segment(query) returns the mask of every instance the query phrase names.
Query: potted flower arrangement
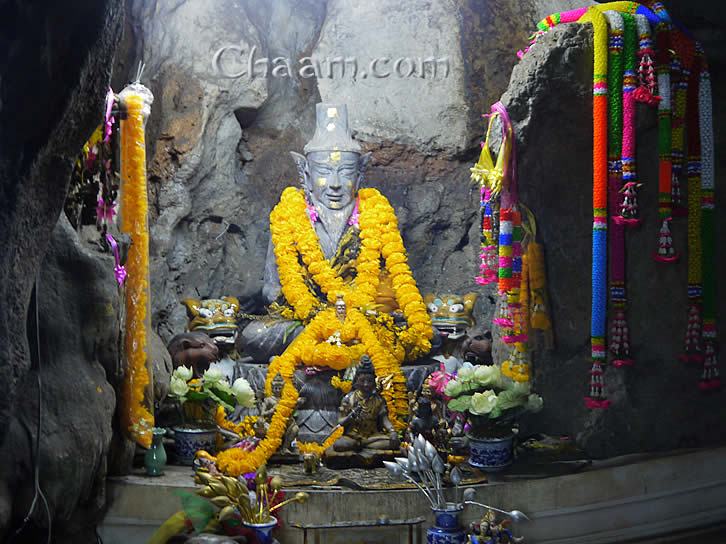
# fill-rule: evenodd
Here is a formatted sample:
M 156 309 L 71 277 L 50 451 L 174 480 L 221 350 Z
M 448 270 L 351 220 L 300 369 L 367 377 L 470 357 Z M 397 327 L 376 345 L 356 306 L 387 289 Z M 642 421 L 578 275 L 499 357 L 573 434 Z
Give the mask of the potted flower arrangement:
M 211 367 L 198 379 L 193 377 L 193 369 L 180 365 L 173 372 L 170 383 L 170 396 L 178 402 L 182 412 L 182 425 L 173 428 L 175 439 L 177 461 L 182 464 L 192 465 L 196 451 L 201 449 L 214 450 L 216 431 L 215 415 L 219 405 L 230 413 L 236 405 L 249 408 L 255 404 L 255 393 L 245 378 L 239 378 L 230 385 L 219 368 Z
M 527 412 L 536 412 L 542 409 L 543 401 L 540 396 L 532 392 L 528 381 L 515 381 L 503 375 L 497 365 L 472 365 L 465 362 L 454 378 L 447 383 L 444 389 L 445 395 L 450 398 L 448 405 L 449 409 L 466 415 L 470 452 L 469 462 L 472 466 L 488 471 L 496 471 L 504 469 L 512 463 L 513 427 L 518 417 Z

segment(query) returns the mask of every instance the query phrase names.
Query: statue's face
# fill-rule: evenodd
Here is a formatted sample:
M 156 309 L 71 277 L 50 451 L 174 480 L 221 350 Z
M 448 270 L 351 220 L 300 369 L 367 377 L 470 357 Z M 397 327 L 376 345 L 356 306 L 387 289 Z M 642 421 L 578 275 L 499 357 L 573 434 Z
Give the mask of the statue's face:
M 362 392 L 367 396 L 371 394 L 376 388 L 375 379 L 373 375 L 365 373 L 367 374 L 362 374 L 356 377 L 356 388 Z
M 320 204 L 328 208 L 335 210 L 344 208 L 353 202 L 357 192 L 361 175 L 360 164 L 360 157 L 359 153 L 349 152 L 333 151 L 329 152 L 312 152 L 307 155 L 309 174 L 307 181 L 308 189 L 315 204 Z
M 274 396 L 278 398 L 280 398 L 282 393 L 283 387 L 284 384 L 279 382 L 280 381 L 273 381 L 271 389 Z

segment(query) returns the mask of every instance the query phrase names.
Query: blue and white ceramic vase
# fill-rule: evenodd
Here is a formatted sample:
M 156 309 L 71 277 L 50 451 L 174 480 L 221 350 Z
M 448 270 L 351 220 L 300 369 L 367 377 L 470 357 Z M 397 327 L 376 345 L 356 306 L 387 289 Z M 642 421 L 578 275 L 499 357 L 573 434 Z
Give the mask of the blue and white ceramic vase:
M 163 443 L 163 438 L 165 434 L 165 429 L 154 427 L 152 431 L 152 443 L 150 447 L 146 452 L 144 458 L 144 464 L 147 476 L 160 476 L 164 474 L 164 468 L 167 462 L 167 455 Z
M 216 428 L 194 427 L 188 427 L 181 426 L 177 427 L 173 427 L 175 444 L 176 461 L 178 464 L 192 466 L 197 451 L 204 450 L 213 453 L 215 448 L 216 434 Z
M 514 434 L 501 438 L 487 438 L 468 436 L 469 440 L 470 450 L 469 464 L 474 467 L 486 472 L 496 472 L 501 471 L 510 466 L 513 461 L 513 440 Z
M 463 510 L 463 504 L 447 503 L 445 508 L 440 509 L 432 508 L 435 517 L 434 526 L 427 530 L 427 544 L 464 544 L 467 540 L 466 532 L 459 522 L 459 516 Z
M 272 536 L 272 531 L 277 525 L 277 519 L 272 515 L 268 522 L 255 524 L 246 522 L 242 522 L 244 526 L 254 531 L 257 541 L 261 544 L 272 544 L 277 541 Z

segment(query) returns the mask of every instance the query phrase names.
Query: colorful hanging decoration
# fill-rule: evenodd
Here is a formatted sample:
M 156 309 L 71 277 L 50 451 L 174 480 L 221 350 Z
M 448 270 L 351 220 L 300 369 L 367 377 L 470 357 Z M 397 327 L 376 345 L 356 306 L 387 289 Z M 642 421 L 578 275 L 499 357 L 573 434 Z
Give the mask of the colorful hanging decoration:
M 713 290 L 713 259 L 713 147 L 709 78 L 698 45 L 672 23 L 661 2 L 647 1 L 645 5 L 629 2 L 614 2 L 552 15 L 537 23 L 538 31 L 528 49 L 534 46 L 538 38 L 556 25 L 567 22 L 591 23 L 594 28 L 593 141 L 593 234 L 591 343 L 593 361 L 587 405 L 594 408 L 607 406 L 604 379 L 606 303 L 605 299 L 606 261 L 610 272 L 610 348 L 616 366 L 629 363 L 630 338 L 626 320 L 625 246 L 620 229 L 640 224 L 637 174 L 635 160 L 635 101 L 658 107 L 658 145 L 659 155 L 658 208 L 660 223 L 655 260 L 674 263 L 680 257 L 673 245 L 671 230 L 672 216 L 689 214 L 689 301 L 685 360 L 704 361 L 701 388 L 710 389 L 719 385 L 715 343 L 707 346 L 707 338 L 715 339 L 715 294 Z M 622 100 L 618 96 L 617 83 L 622 65 Z M 651 26 L 656 29 L 656 48 L 651 37 Z M 637 54 L 633 34 L 637 28 Z M 613 218 L 608 227 L 607 212 Z M 611 26 L 609 39 L 606 18 Z M 682 181 L 685 173 L 688 189 Z M 697 95 L 698 107 L 693 106 Z
M 716 247 L 714 218 L 715 214 L 714 197 L 714 150 L 712 104 L 710 75 L 705 57 L 701 59 L 701 68 L 699 82 L 699 126 L 701 153 L 701 226 L 702 280 L 704 360 L 700 386 L 703 390 L 719 389 L 721 385 L 717 358 L 716 333 L 716 310 L 717 306 L 715 256 Z
M 147 348 L 147 332 L 150 328 L 149 295 L 149 241 L 145 138 L 145 123 L 150 111 L 153 95 L 147 88 L 137 82 L 124 89 L 119 95 L 125 115 L 121 122 L 121 231 L 129 235 L 132 241 L 126 261 L 127 272 L 125 297 L 126 325 L 124 338 L 127 367 L 122 390 L 123 406 L 122 416 L 124 429 L 132 440 L 147 448 L 151 446 L 154 417 L 151 409 L 153 380 Z
M 657 74 L 658 88 L 661 99 L 658 106 L 659 176 L 659 217 L 661 221 L 661 225 L 658 235 L 658 246 L 654 256 L 657 261 L 664 262 L 676 262 L 679 258 L 678 253 L 674 250 L 670 231 L 671 209 L 672 161 L 671 92 L 670 61 L 669 57 L 670 41 L 670 22 L 660 20 L 656 28 L 657 60 Z
M 699 67 L 695 65 L 690 77 L 687 93 L 687 115 L 688 147 L 687 208 L 688 224 L 687 228 L 688 242 L 688 282 L 687 293 L 689 302 L 688 306 L 685 348 L 681 360 L 685 362 L 702 363 L 703 359 L 701 302 L 702 292 L 701 206 L 701 172 L 700 159 L 701 151 L 699 119 L 698 109 L 699 103 L 699 87 L 701 75 Z

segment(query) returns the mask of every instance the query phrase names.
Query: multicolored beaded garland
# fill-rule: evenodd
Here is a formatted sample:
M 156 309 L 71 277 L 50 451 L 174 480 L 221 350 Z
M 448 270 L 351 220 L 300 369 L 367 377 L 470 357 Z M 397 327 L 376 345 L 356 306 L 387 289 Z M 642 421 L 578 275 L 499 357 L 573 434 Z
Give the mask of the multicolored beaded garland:
M 658 209 L 661 223 L 655 260 L 674 263 L 680 257 L 674 248 L 670 230 L 672 215 L 687 212 L 689 219 L 689 323 L 686 355 L 703 350 L 704 365 L 700 385 L 704 389 L 716 388 L 720 383 L 715 355 L 715 286 L 713 224 L 713 146 L 710 85 L 705 59 L 699 59 L 700 48 L 673 24 L 661 2 L 648 1 L 646 6 L 631 2 L 614 2 L 552 15 L 538 23 L 536 39 L 558 24 L 569 22 L 591 23 L 594 28 L 593 133 L 593 241 L 591 342 L 593 362 L 587 406 L 593 408 L 607 407 L 602 364 L 605 358 L 605 292 L 608 232 L 610 236 L 610 301 L 613 312 L 610 335 L 610 347 L 617 365 L 629 360 L 624 346 L 630 343 L 624 318 L 625 297 L 624 244 L 619 227 L 639 225 L 635 158 L 635 100 L 658 107 L 659 156 Z M 682 207 L 681 177 L 687 173 L 688 207 Z M 653 47 L 650 30 L 655 25 L 657 49 Z M 633 28 L 637 28 L 637 59 L 635 52 Z M 622 102 L 619 88 L 614 90 L 622 76 Z M 609 228 L 606 219 L 608 210 L 613 218 Z M 612 28 L 608 41 L 606 18 Z M 656 60 L 656 77 L 653 67 L 654 56 Z M 685 147 L 689 157 L 685 163 Z M 703 309 L 701 326 L 701 301 Z

